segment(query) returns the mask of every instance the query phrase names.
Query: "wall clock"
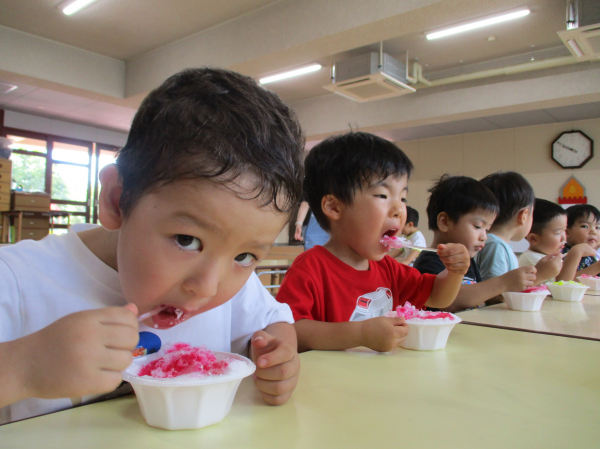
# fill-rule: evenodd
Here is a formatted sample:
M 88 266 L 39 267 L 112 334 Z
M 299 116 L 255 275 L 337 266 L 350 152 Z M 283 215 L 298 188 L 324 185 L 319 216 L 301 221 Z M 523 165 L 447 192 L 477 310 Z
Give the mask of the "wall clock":
M 593 140 L 581 131 L 575 130 L 561 133 L 556 140 L 552 143 L 551 152 L 552 159 L 558 163 L 561 167 L 570 169 L 583 167 L 593 156 Z

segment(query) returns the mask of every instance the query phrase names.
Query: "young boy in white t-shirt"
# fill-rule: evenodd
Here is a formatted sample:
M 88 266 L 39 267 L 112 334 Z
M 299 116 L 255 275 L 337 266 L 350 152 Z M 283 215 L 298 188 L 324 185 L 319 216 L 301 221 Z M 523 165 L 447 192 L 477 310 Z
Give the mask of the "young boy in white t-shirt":
M 257 365 L 255 383 L 267 404 L 284 404 L 296 386 L 299 369 L 296 338 L 290 308 L 275 301 L 253 273 L 258 261 L 265 257 L 301 195 L 303 136 L 295 115 L 272 93 L 259 87 L 251 78 L 220 69 L 189 69 L 171 77 L 144 100 L 134 119 L 126 146 L 119 153 L 117 162 L 102 169 L 98 216 L 103 227 L 91 225 L 73 226 L 65 236 L 50 236 L 40 242 L 26 241 L 0 249 L 0 408 L 0 423 L 67 408 L 113 390 L 121 381 L 121 371 L 130 364 L 134 348 L 139 355 L 156 350 L 166 341 L 182 341 L 220 351 L 248 352 Z M 161 309 L 138 326 L 136 316 Z
M 567 224 L 567 211 L 557 204 L 547 200 L 536 198 L 535 203 L 531 231 L 526 238 L 531 246 L 519 258 L 519 267 L 534 266 L 542 259 L 548 255 L 561 253 L 567 242 L 566 234 Z M 547 281 L 574 280 L 581 257 L 592 256 L 596 253 L 593 248 L 585 242 L 576 245 L 564 256 L 562 268 L 555 278 L 548 279 Z
M 408 239 L 412 245 L 426 247 L 427 245 L 424 235 L 418 230 L 419 218 L 418 211 L 409 206 L 406 206 L 407 212 L 406 219 L 406 223 L 401 231 L 402 235 Z M 413 267 L 414 260 L 419 256 L 420 251 L 416 249 L 410 249 L 401 248 L 401 249 L 392 251 L 389 255 L 394 258 L 399 262 Z

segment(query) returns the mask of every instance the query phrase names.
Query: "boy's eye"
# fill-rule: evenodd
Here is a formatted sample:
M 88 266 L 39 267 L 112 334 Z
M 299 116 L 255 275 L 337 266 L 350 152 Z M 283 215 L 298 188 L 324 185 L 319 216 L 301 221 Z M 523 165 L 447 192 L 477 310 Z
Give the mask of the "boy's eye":
M 199 239 L 195 237 L 187 235 L 178 234 L 175 237 L 176 244 L 181 248 L 188 251 L 195 251 L 201 249 L 202 245 Z
M 235 257 L 235 261 L 239 263 L 240 265 L 247 266 L 252 264 L 257 258 L 253 254 L 249 253 L 242 253 Z
M 384 199 L 387 199 L 387 195 L 382 194 L 378 194 L 374 196 L 376 196 L 376 197 Z
M 405 203 L 407 203 L 407 199 L 406 198 L 402 198 L 401 201 Z

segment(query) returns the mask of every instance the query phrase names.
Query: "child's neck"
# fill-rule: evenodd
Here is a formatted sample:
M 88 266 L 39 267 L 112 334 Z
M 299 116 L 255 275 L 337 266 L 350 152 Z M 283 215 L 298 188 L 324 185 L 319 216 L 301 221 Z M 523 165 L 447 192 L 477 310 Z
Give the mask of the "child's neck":
M 502 240 L 507 243 L 511 243 L 510 242 L 518 230 L 519 227 L 514 225 L 513 223 L 508 223 L 508 224 L 496 227 L 492 227 L 489 233 L 494 235 Z
M 357 270 L 361 271 L 365 271 L 369 270 L 369 260 L 365 258 L 352 249 L 349 245 L 336 239 L 332 236 L 328 242 L 324 246 L 328 251 L 344 263 Z
M 434 236 L 431 247 L 436 248 L 440 244 L 455 243 L 457 242 L 449 242 L 446 234 L 442 232 L 438 231 L 434 231 Z
M 546 255 L 548 255 L 549 254 L 545 252 L 540 249 L 536 246 L 534 245 L 530 245 L 529 250 L 535 252 Z

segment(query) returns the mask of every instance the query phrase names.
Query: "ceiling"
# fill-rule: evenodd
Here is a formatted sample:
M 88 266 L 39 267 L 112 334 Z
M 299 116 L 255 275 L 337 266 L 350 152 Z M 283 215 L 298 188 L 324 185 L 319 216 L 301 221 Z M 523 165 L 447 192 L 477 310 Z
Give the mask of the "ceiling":
M 60 2 L 55 0 L 0 1 L 0 25 L 12 29 L 89 51 L 127 63 L 164 47 L 227 23 L 239 21 L 266 8 L 283 7 L 286 2 L 263 0 L 234 0 L 222 1 L 200 0 L 99 0 L 73 16 L 64 16 L 57 7 Z M 423 29 L 406 33 L 399 30 L 382 43 L 384 52 L 400 59 L 406 50 L 410 61 L 417 57 L 426 78 L 434 79 L 546 58 L 569 54 L 556 33 L 564 28 L 566 2 L 562 0 L 532 0 L 521 3 L 531 8 L 532 14 L 515 21 L 434 41 L 426 41 Z M 26 78 L 3 79 L 0 72 L 0 108 L 126 132 L 135 113 L 127 99 L 106 101 L 90 96 L 64 92 Z M 407 140 L 444 135 L 599 117 L 600 102 L 577 102 L 581 104 L 412 127 L 386 130 L 383 134 L 395 140 Z M 333 95 L 321 86 L 330 83 L 330 69 L 333 62 L 366 52 L 379 50 L 379 42 L 373 42 L 340 52 L 334 52 L 307 62 L 319 62 L 324 66 L 320 71 L 306 76 L 270 84 L 268 88 L 278 93 L 283 100 L 291 104 L 320 96 Z M 502 1 L 488 1 L 492 6 L 486 11 L 486 15 L 507 9 Z M 440 21 L 446 26 L 454 24 L 456 20 L 443 21 L 444 16 L 453 17 L 452 13 L 440 6 Z M 460 21 L 477 18 L 476 15 L 461 17 Z M 17 89 L 4 92 L 16 84 Z M 281 70 L 290 68 L 282 64 Z M 260 75 L 272 74 L 271 70 Z
M 56 41 L 120 60 L 128 60 L 154 49 L 184 38 L 190 35 L 224 23 L 267 6 L 280 2 L 282 0 L 228 0 L 224 1 L 206 0 L 99 0 L 71 16 L 65 16 L 57 6 L 64 2 L 60 0 L 7 0 L 0 2 L 0 25 Z

